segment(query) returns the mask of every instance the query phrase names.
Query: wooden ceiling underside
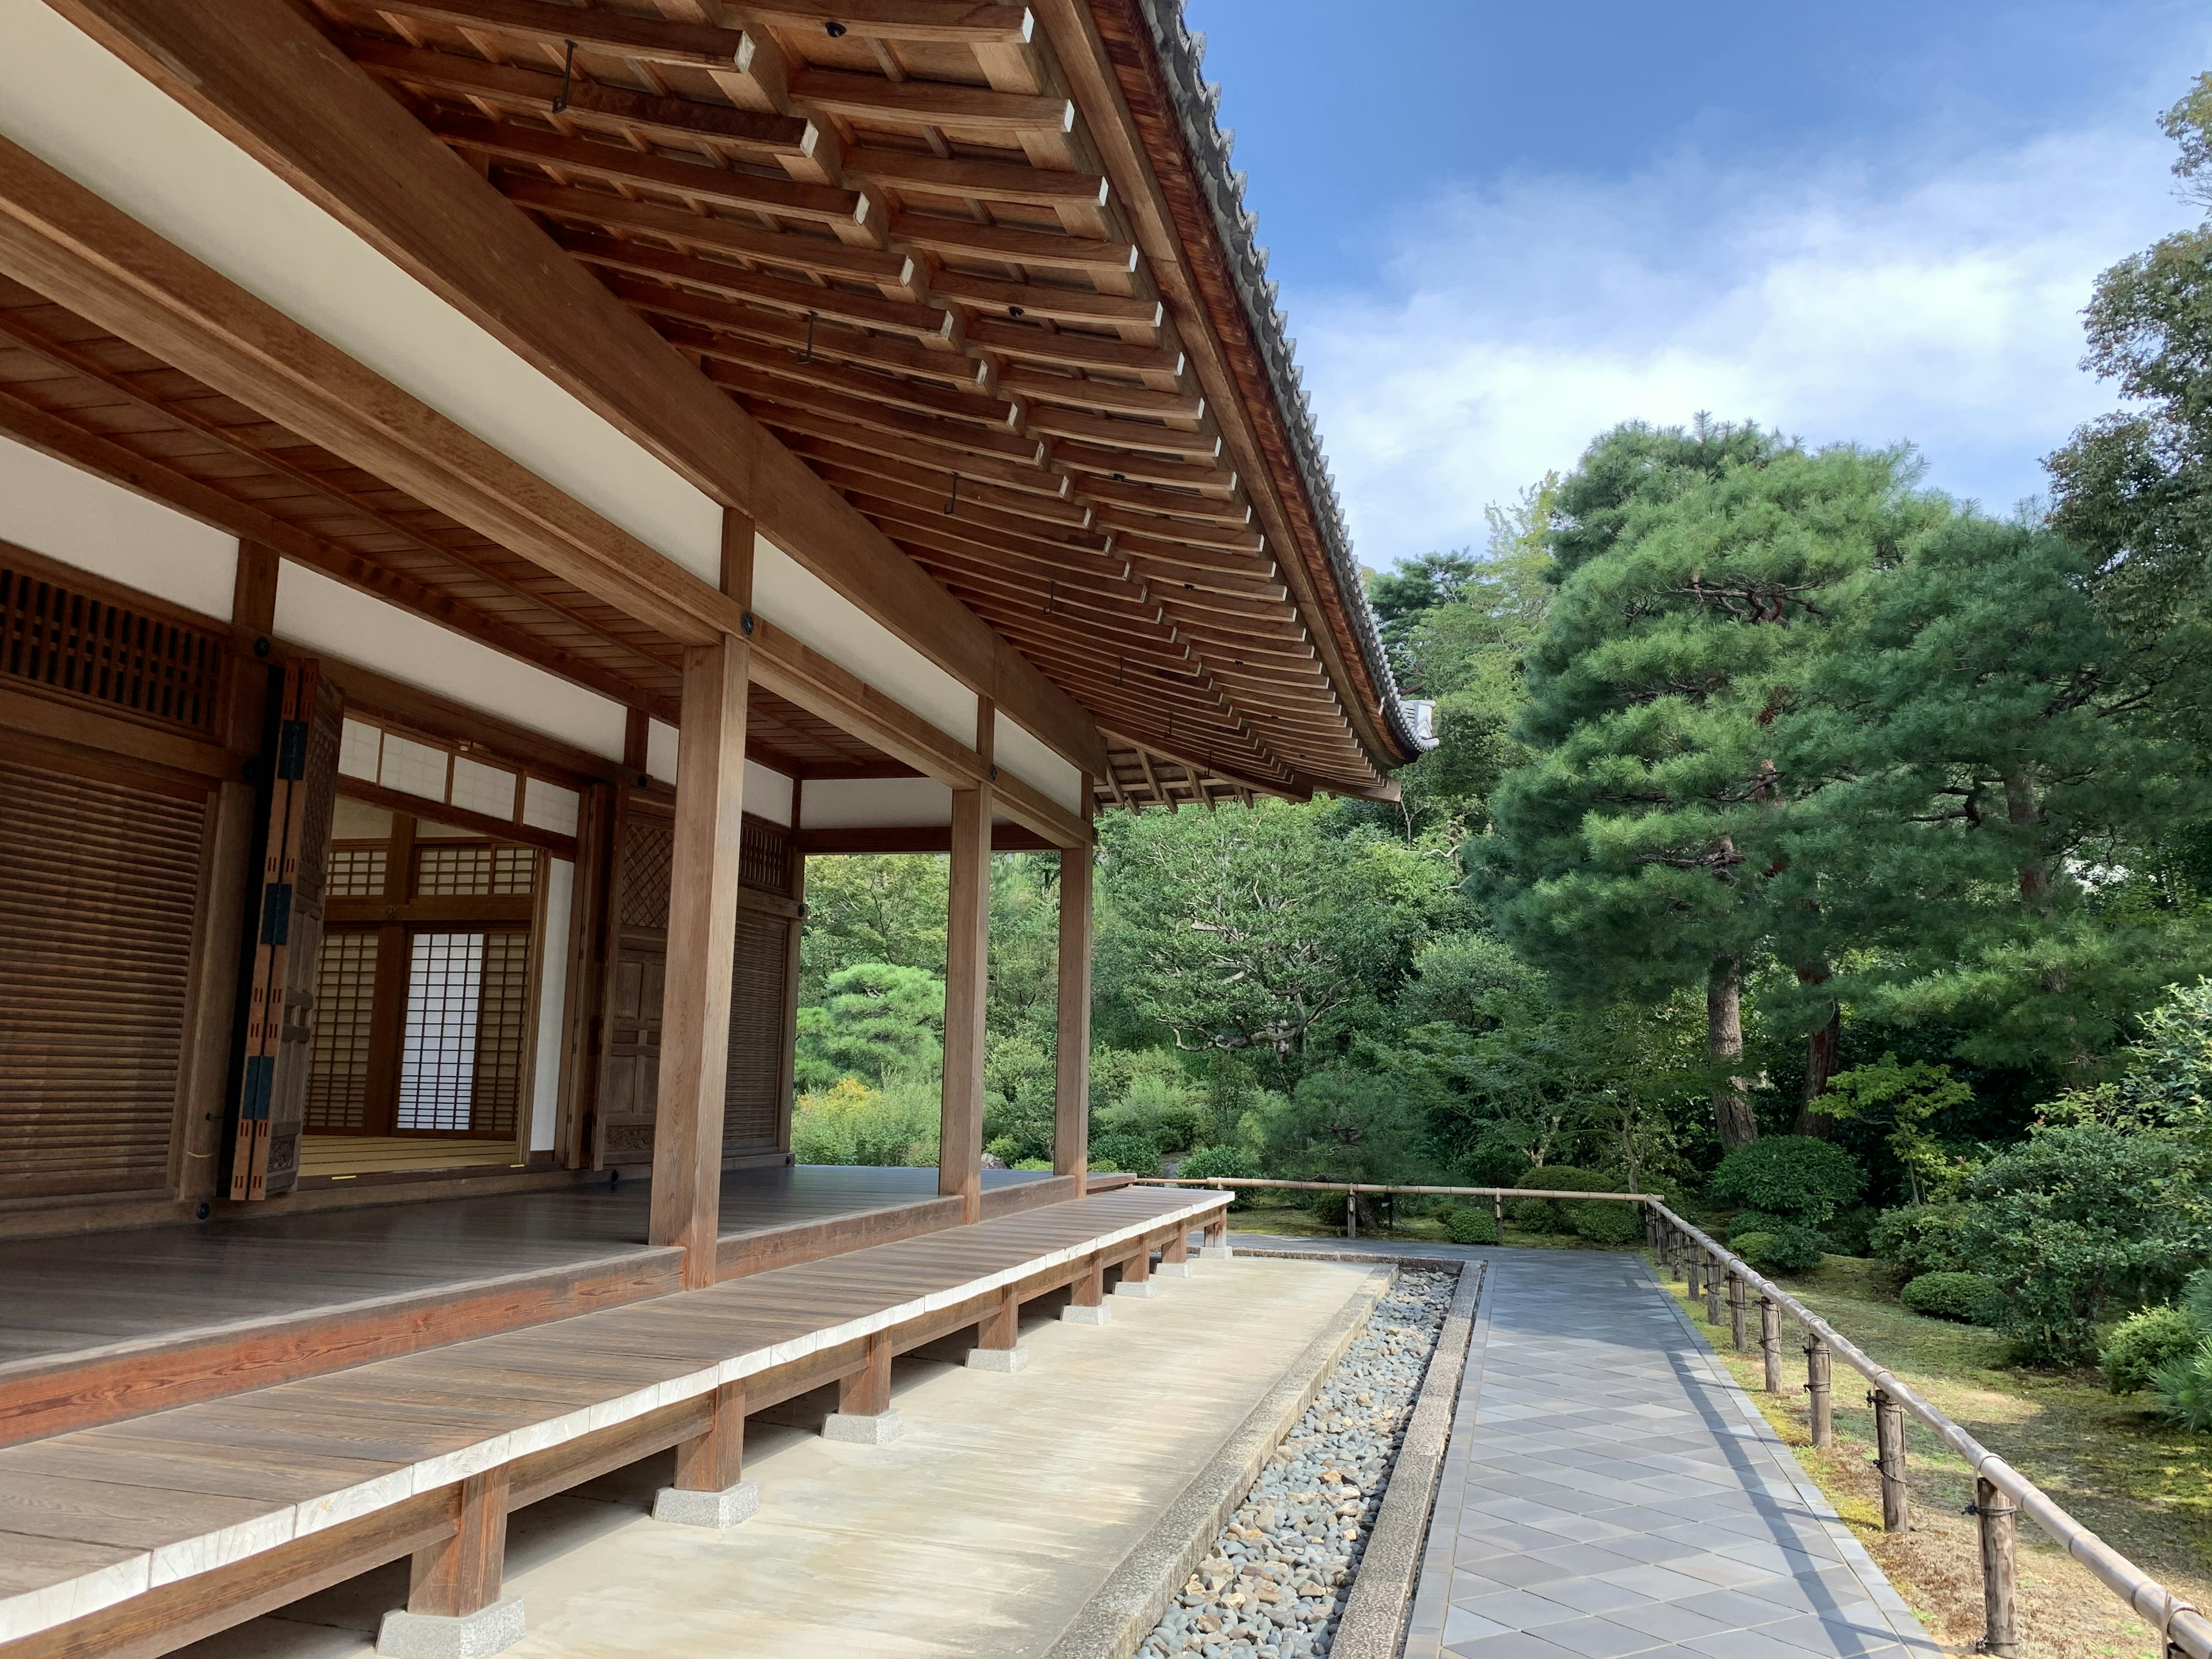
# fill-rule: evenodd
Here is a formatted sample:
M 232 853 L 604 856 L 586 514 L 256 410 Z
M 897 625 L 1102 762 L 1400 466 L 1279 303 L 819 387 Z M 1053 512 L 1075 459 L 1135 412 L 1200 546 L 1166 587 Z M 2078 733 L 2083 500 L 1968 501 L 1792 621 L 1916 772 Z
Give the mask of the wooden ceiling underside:
M 675 720 L 681 684 L 679 646 L 424 504 L 21 285 L 0 276 L 0 429 L 247 537 L 272 543 L 289 558 L 432 617 L 511 654 L 534 662 L 631 707 Z M 763 764 L 798 776 L 912 776 L 913 770 L 756 684 L 749 694 L 748 753 Z
M 1255 793 L 1249 787 L 1176 758 L 1155 753 L 1127 739 L 1107 734 L 1109 773 L 1094 782 L 1094 806 L 1101 811 L 1119 808 L 1141 813 L 1146 807 L 1163 807 L 1174 811 L 1188 804 L 1208 809 L 1228 801 L 1251 805 Z
M 379 7 L 314 0 L 340 46 L 714 382 L 1130 746 L 1251 787 L 1301 794 L 1317 782 L 1360 789 L 1376 782 L 1238 479 L 1052 54 L 1024 8 L 941 0 L 792 0 L 723 9 L 712 0 L 638 0 L 620 9 L 507 0 L 416 0 Z

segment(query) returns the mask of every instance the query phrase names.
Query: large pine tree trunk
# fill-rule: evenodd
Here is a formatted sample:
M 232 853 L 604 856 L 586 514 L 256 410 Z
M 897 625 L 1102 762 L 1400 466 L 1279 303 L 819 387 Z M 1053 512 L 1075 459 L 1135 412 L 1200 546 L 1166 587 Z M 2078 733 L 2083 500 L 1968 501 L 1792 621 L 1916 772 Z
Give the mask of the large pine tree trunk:
M 2033 776 L 2025 763 L 2004 777 L 2008 824 L 2022 834 L 2023 845 L 2019 866 L 2019 885 L 2023 900 L 2031 910 L 2047 913 L 2051 903 L 2051 877 L 2038 838 L 2027 834 L 2039 811 Z
M 1796 1127 L 1797 1134 L 1827 1139 L 1832 1132 L 1835 1119 L 1816 1105 L 1838 1067 L 1840 1051 L 1840 1004 L 1831 999 L 1827 1018 L 1808 1034 L 1803 1101 Z M 1801 982 L 1815 985 L 1826 983 L 1829 976 L 1826 965 L 1796 970 Z
M 1710 970 L 1707 997 L 1710 1055 L 1717 1064 L 1733 1066 L 1742 1060 L 1743 1048 L 1741 1004 L 1741 960 L 1734 955 L 1716 957 Z M 1725 1151 L 1757 1139 L 1758 1130 L 1748 1098 L 1747 1079 L 1729 1069 L 1716 1085 L 1712 1099 L 1718 1135 Z

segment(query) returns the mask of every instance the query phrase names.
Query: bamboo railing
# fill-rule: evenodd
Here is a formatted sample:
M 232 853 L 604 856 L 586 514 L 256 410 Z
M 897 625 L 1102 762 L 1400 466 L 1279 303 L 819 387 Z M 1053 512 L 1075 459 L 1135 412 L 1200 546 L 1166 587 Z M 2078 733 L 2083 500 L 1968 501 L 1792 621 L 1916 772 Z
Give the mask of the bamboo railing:
M 1765 1392 L 1782 1392 L 1781 1316 L 1786 1313 L 1806 1332 L 1807 1382 L 1814 1446 L 1833 1444 L 1831 1364 L 1838 1356 L 1871 1385 L 1885 1531 L 1902 1532 L 1911 1526 L 1905 1471 L 1904 1417 L 1914 1417 L 1966 1462 L 1974 1474 L 1984 1604 L 1983 1653 L 2013 1659 L 2021 1653 L 2016 1601 L 2015 1517 L 2022 1513 L 2159 1632 L 2161 1655 L 2212 1659 L 2212 1620 L 2130 1561 L 2014 1468 L 1814 1312 L 1650 1194 L 1557 1192 L 1529 1188 L 1392 1185 L 1215 1177 L 1199 1179 L 1159 1178 L 1146 1184 L 1338 1191 L 1347 1194 L 1347 1237 L 1355 1237 L 1358 1194 L 1491 1197 L 1501 1229 L 1505 1198 L 1632 1202 L 1644 1209 L 1648 1245 L 1661 1265 L 1695 1296 L 1704 1291 L 1709 1325 L 1722 1326 L 1724 1297 L 1733 1345 L 1741 1352 L 1749 1347 L 1747 1293 L 1759 1297 Z

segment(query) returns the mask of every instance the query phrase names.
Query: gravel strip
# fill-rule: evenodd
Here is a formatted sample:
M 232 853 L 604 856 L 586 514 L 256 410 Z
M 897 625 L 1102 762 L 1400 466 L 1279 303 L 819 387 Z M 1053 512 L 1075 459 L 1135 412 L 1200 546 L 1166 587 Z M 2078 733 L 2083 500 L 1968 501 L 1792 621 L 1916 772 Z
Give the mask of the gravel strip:
M 1411 1409 L 1451 1299 L 1455 1273 L 1409 1269 L 1400 1273 L 1299 1424 L 1278 1448 L 1231 1521 L 1138 1652 L 1145 1658 L 1194 1653 L 1206 1659 L 1299 1659 L 1328 1653 Z

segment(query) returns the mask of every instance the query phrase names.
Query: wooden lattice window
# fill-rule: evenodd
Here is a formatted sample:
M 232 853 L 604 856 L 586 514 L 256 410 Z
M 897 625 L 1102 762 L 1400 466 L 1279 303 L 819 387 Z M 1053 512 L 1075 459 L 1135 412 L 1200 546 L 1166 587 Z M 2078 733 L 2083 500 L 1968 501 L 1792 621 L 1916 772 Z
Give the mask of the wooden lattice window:
M 317 1021 L 306 1102 L 305 1127 L 310 1132 L 362 1133 L 368 1129 L 370 1066 L 380 937 L 374 930 L 325 931 L 319 951 L 317 982 Z
M 782 827 L 748 816 L 743 823 L 739 862 L 740 883 L 760 890 L 779 893 L 788 892 L 788 833 Z
M 220 635 L 0 563 L 0 676 L 199 734 L 215 728 L 222 642 Z
M 386 843 L 349 844 L 334 843 L 330 853 L 327 893 L 330 897 L 377 897 L 384 894 L 388 854 Z
M 501 896 L 526 897 L 533 892 L 538 853 L 529 847 L 469 842 L 443 844 L 433 842 L 416 846 L 415 892 L 419 896 Z
M 624 823 L 617 920 L 624 927 L 665 930 L 668 924 L 673 848 L 673 827 L 661 819 L 634 814 Z
M 492 932 L 418 932 L 412 938 L 396 1127 L 404 1133 L 428 1131 L 492 1137 L 513 1135 L 516 1131 L 524 1068 L 529 968 L 529 933 L 515 930 Z

